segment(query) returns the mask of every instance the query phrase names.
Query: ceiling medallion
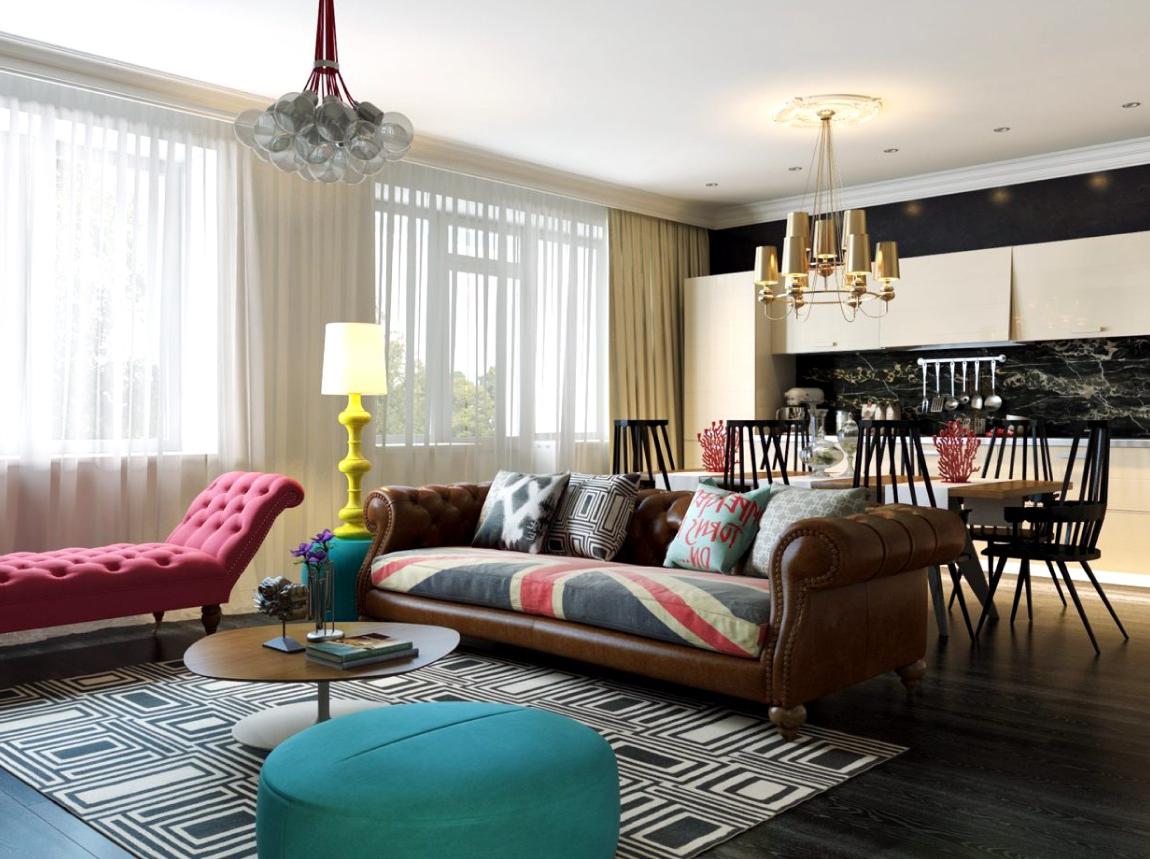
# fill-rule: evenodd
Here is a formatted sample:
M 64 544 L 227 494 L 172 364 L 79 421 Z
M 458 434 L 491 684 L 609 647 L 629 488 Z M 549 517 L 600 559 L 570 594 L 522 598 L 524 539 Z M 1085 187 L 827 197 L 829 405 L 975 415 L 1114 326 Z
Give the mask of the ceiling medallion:
M 824 94 L 804 97 L 795 97 L 776 108 L 772 115 L 773 121 L 793 127 L 813 128 L 822 126 L 822 112 L 832 111 L 833 121 L 836 125 L 851 125 L 860 124 L 874 118 L 881 110 L 883 101 L 879 98 L 852 94 Z
M 238 116 L 234 125 L 236 136 L 260 158 L 289 173 L 294 173 L 312 182 L 357 184 L 383 170 L 388 162 L 401 160 L 412 146 L 413 130 L 410 120 L 399 112 L 384 112 L 371 103 L 353 99 L 340 73 L 336 40 L 334 0 L 319 0 L 313 69 L 302 91 L 286 93 L 265 111 L 248 110 Z
M 837 305 L 845 319 L 852 322 L 861 310 L 865 316 L 883 316 L 895 296 L 894 285 L 899 279 L 899 261 L 896 241 L 884 241 L 876 243 L 873 260 L 864 209 L 840 210 L 838 204 L 842 186 L 834 154 L 832 127 L 837 118 L 834 109 L 824 107 L 819 112 L 819 133 L 812 164 L 815 174 L 815 186 L 810 211 L 795 211 L 788 215 L 781 262 L 774 246 L 757 248 L 755 282 L 760 288 L 758 300 L 765 304 L 770 318 L 781 318 L 792 311 L 796 318 L 807 319 L 814 304 Z M 864 309 L 872 299 L 878 299 L 879 313 L 869 313 Z M 780 307 L 783 312 L 775 316 L 770 310 Z M 874 278 L 875 289 L 867 279 Z

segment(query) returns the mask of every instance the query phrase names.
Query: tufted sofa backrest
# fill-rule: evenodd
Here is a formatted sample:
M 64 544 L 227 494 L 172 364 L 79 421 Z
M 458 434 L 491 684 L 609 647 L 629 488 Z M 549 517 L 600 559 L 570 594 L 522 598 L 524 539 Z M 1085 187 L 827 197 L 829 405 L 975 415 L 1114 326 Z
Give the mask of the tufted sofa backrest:
M 670 491 L 648 489 L 639 491 L 635 510 L 629 525 L 627 538 L 615 560 L 636 565 L 658 567 L 662 565 L 668 547 L 675 537 L 689 506 L 693 493 L 688 491 Z
M 280 474 L 236 471 L 220 475 L 193 501 L 182 521 L 167 538 L 166 543 L 198 549 L 218 558 L 233 579 L 238 578 L 262 543 L 274 521 L 283 510 L 300 504 L 305 496 L 302 487 L 294 480 Z
M 458 484 L 417 487 L 395 486 L 372 490 L 364 504 L 369 530 L 376 534 L 375 551 L 382 553 L 401 550 L 443 546 L 466 546 L 471 544 L 490 484 Z M 692 498 L 692 492 L 670 492 L 658 490 L 640 490 L 624 546 L 615 560 L 646 566 L 661 567 L 668 546 L 675 537 Z

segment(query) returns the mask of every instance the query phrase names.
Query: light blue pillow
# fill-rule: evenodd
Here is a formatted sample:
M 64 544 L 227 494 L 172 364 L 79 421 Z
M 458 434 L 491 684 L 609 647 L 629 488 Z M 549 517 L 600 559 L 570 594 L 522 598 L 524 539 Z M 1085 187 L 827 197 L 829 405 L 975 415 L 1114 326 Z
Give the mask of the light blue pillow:
M 759 520 L 767 506 L 773 487 L 769 485 L 743 493 L 736 493 L 702 482 L 696 490 L 683 521 L 665 556 L 663 567 L 729 574 L 733 573 L 753 542 L 759 527 Z

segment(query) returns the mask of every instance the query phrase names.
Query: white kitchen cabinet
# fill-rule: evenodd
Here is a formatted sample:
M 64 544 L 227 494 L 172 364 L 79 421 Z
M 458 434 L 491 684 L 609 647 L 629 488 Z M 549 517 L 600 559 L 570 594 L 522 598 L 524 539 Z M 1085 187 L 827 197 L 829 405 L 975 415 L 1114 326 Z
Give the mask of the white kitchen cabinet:
M 781 389 L 791 386 L 794 380 L 794 359 L 772 355 L 770 344 L 772 330 L 762 306 L 757 303 L 752 271 L 686 279 L 684 287 L 684 408 L 683 433 L 685 468 L 698 468 L 701 464 L 696 434 L 716 420 L 774 417 L 775 410 L 781 403 Z
M 1150 271 L 1145 264 L 1150 255 L 1150 231 L 1017 246 L 1013 250 L 1012 340 L 1025 341 L 1137 335 L 1150 333 Z
M 871 350 L 880 348 L 880 320 L 867 317 L 860 313 L 854 322 L 847 322 L 840 307 L 832 305 L 813 305 L 803 309 L 801 318 L 796 319 L 793 313 L 789 314 L 784 322 L 775 323 L 777 334 L 772 349 L 778 353 L 796 354 L 826 352 Z
M 1011 280 L 1012 247 L 990 249 L 905 258 L 901 262 L 901 279 L 896 285 L 896 297 L 881 321 L 880 338 L 882 347 L 891 348 L 1007 341 L 1010 337 Z

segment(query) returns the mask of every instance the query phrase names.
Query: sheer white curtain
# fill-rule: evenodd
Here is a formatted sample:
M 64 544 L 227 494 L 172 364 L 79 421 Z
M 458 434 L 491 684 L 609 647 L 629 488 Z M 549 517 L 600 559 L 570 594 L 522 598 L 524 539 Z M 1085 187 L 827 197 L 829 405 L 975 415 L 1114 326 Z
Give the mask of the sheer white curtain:
M 0 551 L 106 540 L 112 533 L 124 540 L 154 539 L 182 515 L 186 495 L 205 482 L 221 452 L 217 431 L 219 379 L 217 337 L 221 268 L 219 216 L 220 174 L 218 147 L 225 131 L 218 123 L 8 75 L 0 78 L 0 385 L 7 401 L 0 437 Z
M 489 479 L 502 467 L 541 472 L 562 469 L 601 471 L 606 467 L 608 452 L 607 365 L 607 211 L 602 207 L 418 165 L 400 164 L 390 169 L 376 188 L 378 314 L 389 333 L 389 396 L 378 424 L 377 441 L 381 471 L 372 479 L 391 483 Z
M 319 395 L 323 329 L 326 321 L 371 320 L 375 314 L 373 188 L 313 186 L 261 164 L 236 144 L 228 124 L 66 87 L 0 74 L 0 387 L 7 401 L 0 427 L 0 552 L 162 539 L 178 521 L 192 497 L 218 473 L 234 468 L 279 471 L 300 479 L 307 493 L 305 504 L 284 516 L 233 593 L 232 610 L 247 608 L 257 579 L 289 570 L 287 547 L 334 521 L 346 487 L 335 466 L 347 443 L 336 418 L 341 403 Z

